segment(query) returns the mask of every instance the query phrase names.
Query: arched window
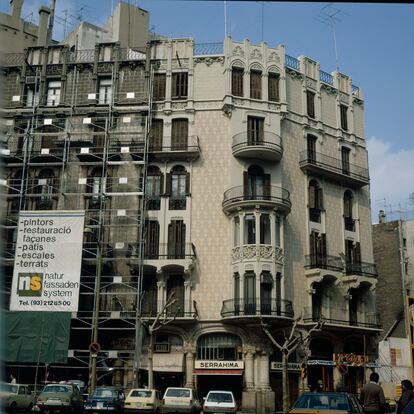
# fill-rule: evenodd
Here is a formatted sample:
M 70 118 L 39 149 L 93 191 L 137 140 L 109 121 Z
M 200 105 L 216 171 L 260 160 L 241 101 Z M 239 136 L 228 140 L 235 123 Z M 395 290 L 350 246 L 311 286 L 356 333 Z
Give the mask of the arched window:
M 185 312 L 185 296 L 184 279 L 182 275 L 170 275 L 167 284 L 167 297 L 174 295 L 175 302 L 171 306 L 168 311 L 177 316 L 180 317 L 184 316 Z
M 237 96 L 243 96 L 243 82 L 244 68 L 240 67 L 233 66 L 232 69 L 232 95 Z
M 166 195 L 170 196 L 169 203 L 169 210 L 182 210 L 186 209 L 186 196 L 189 195 L 190 177 L 186 170 L 183 166 L 175 166 L 167 176 L 167 184 Z
M 245 199 L 250 200 L 262 200 L 269 199 L 271 193 L 270 178 L 270 174 L 265 174 L 262 168 L 254 165 L 249 167 L 247 172 L 244 172 L 244 195 Z
M 145 192 L 147 199 L 147 210 L 160 210 L 160 199 L 162 192 L 162 186 L 163 176 L 159 168 L 155 166 L 149 166 L 147 171 L 146 186 Z
M 353 196 L 351 192 L 352 191 L 347 190 L 344 194 L 343 200 L 344 218 L 344 222 L 345 230 L 350 231 L 355 231 L 355 221 L 353 218 Z
M 244 244 L 256 244 L 256 219 L 254 214 L 246 214 L 244 217 Z
M 323 208 L 323 195 L 322 190 L 319 186 L 316 180 L 312 180 L 309 182 L 308 193 L 309 199 L 308 203 L 309 207 L 309 220 L 311 221 L 321 223 L 321 212 Z
M 268 100 L 277 102 L 280 100 L 279 95 L 279 83 L 280 75 L 277 73 L 273 72 L 269 72 L 268 75 Z
M 260 244 L 271 244 L 270 225 L 270 215 L 268 214 L 261 214 L 260 219 Z

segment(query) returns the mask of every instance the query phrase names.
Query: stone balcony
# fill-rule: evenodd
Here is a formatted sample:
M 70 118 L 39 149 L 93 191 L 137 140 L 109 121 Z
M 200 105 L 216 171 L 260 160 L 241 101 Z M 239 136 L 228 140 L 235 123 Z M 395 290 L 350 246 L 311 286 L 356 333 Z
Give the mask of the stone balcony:
M 282 157 L 283 151 L 281 137 L 276 134 L 269 132 L 264 132 L 263 137 L 256 139 L 251 138 L 247 132 L 237 133 L 233 138 L 232 149 L 233 156 L 240 158 L 249 158 L 274 161 L 280 161 Z

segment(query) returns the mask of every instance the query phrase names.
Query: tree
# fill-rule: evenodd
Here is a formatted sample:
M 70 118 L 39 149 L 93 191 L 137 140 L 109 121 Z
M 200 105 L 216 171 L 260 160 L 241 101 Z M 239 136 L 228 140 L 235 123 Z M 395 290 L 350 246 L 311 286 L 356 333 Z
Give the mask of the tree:
M 289 356 L 301 345 L 307 347 L 313 332 L 321 330 L 324 323 L 322 319 L 315 323 L 311 329 L 304 334 L 298 328 L 298 324 L 302 317 L 300 316 L 294 320 L 293 324 L 291 327 L 289 335 L 284 334 L 284 339 L 283 343 L 278 343 L 274 337 L 270 332 L 269 327 L 262 320 L 261 323 L 262 328 L 270 340 L 282 354 L 282 383 L 283 405 L 283 414 L 285 414 L 289 411 L 290 407 L 289 385 L 288 372 L 288 364 Z
M 157 314 L 153 322 L 151 323 L 148 321 L 142 321 L 142 323 L 147 329 L 149 337 L 148 354 L 148 389 L 154 389 L 153 372 L 153 337 L 154 333 L 166 325 L 174 321 L 176 317 L 177 311 L 172 314 L 167 311 L 178 301 L 174 297 L 174 292 L 172 292 L 167 299 L 163 307 Z

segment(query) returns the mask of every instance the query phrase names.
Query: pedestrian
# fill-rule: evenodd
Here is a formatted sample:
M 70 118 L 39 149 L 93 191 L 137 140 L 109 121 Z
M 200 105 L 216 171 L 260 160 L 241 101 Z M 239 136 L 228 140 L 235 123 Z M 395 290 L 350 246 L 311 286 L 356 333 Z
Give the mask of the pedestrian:
M 370 382 L 365 385 L 362 389 L 360 399 L 366 414 L 383 414 L 385 410 L 385 406 L 386 402 L 383 389 L 378 383 L 379 379 L 378 373 L 372 372 L 370 376 Z
M 413 385 L 411 381 L 406 379 L 401 381 L 402 393 L 402 394 L 398 402 L 396 414 L 401 414 L 405 408 L 408 404 L 414 397 Z
M 10 383 L 12 384 L 16 384 L 17 382 L 15 376 L 12 374 L 10 374 Z

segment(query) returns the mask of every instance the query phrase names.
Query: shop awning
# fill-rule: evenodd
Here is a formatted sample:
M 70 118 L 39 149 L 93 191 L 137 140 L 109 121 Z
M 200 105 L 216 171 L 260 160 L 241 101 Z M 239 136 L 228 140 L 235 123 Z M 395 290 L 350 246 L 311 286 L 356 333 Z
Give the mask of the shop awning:
M 229 369 L 231 370 L 215 369 L 196 369 L 193 371 L 195 375 L 241 375 L 243 374 L 243 370 Z

